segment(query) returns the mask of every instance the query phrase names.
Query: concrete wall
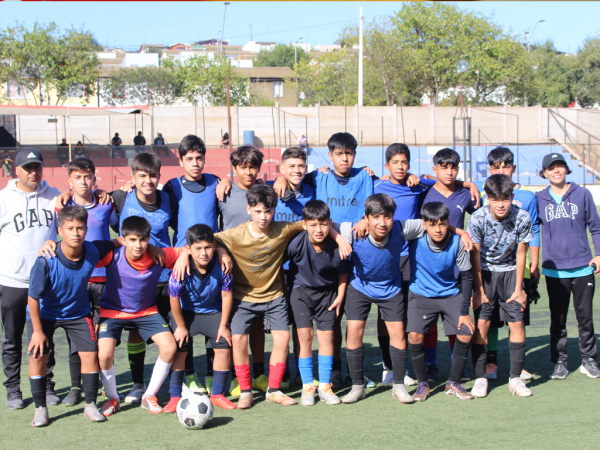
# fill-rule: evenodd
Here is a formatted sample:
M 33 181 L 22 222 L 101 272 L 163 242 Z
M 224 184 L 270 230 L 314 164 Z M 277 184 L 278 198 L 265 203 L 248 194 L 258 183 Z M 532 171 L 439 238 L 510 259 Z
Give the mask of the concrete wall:
M 457 112 L 456 107 L 362 107 L 352 106 L 280 107 L 231 107 L 232 144 L 242 144 L 244 130 L 251 130 L 255 132 L 257 146 L 287 147 L 296 144 L 300 134 L 306 134 L 310 145 L 314 147 L 325 146 L 332 133 L 343 131 L 351 132 L 362 146 L 386 146 L 394 142 L 404 142 L 410 146 L 452 144 L 453 118 Z M 148 115 L 123 115 L 71 117 L 71 138 L 74 143 L 84 135 L 87 143 L 106 144 L 115 132 L 119 132 L 124 144 L 130 144 L 137 131 L 142 130 L 149 143 L 160 131 L 169 143 L 177 142 L 185 135 L 191 133 L 202 137 L 209 146 L 218 146 L 223 132 L 227 131 L 227 107 L 153 107 Z M 490 108 L 467 108 L 472 121 L 472 145 L 504 143 L 547 143 L 547 136 L 564 135 L 563 124 L 548 118 L 548 110 L 540 107 L 521 108 L 517 107 L 494 107 Z M 21 145 L 51 144 L 68 135 L 65 120 L 60 116 L 57 125 L 47 123 L 50 117 L 20 115 L 17 121 L 17 139 Z M 560 109 L 559 113 L 592 134 L 600 135 L 600 113 L 595 111 Z M 571 138 L 587 139 L 587 135 L 567 124 L 567 132 Z M 457 122 L 457 137 L 462 137 L 462 125 Z

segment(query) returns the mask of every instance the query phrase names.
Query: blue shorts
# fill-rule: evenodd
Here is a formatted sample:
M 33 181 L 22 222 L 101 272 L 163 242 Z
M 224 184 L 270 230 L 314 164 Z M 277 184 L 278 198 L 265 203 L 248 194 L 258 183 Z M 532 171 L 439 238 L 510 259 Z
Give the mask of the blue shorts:
M 171 329 L 159 313 L 154 314 L 137 318 L 127 319 L 100 318 L 98 333 L 98 339 L 107 338 L 111 338 L 120 341 L 122 331 L 126 327 L 129 329 L 137 329 L 142 338 L 147 341 L 155 335 L 160 333 L 167 332 L 171 333 Z

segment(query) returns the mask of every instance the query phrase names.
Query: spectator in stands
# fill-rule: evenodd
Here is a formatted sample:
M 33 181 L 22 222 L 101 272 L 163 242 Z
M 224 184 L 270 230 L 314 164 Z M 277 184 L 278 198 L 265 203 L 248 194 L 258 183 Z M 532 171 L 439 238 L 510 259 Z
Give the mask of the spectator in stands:
M 164 150 L 166 158 L 167 157 L 169 156 L 169 151 L 165 144 L 165 140 L 160 132 L 158 135 L 154 140 L 154 148 L 155 152 L 159 157 L 160 155 L 160 150 Z
M 145 152 L 146 150 L 145 146 L 146 142 L 145 138 L 142 136 L 142 132 L 140 131 L 139 130 L 137 136 L 134 137 L 134 141 L 135 151 L 138 153 Z
M 303 134 L 299 137 L 298 142 L 298 147 L 305 149 L 309 148 L 308 147 L 308 144 L 306 136 Z
M 13 163 L 12 158 L 10 154 L 6 152 L 2 154 L 2 168 L 4 171 L 6 175 L 6 177 L 12 178 Z
M 223 136 L 221 142 L 221 148 L 229 148 L 229 147 L 230 142 L 229 135 L 226 131 Z
M 122 141 L 120 138 L 118 133 L 115 133 L 115 135 L 112 140 L 112 158 L 115 158 L 115 151 L 117 148 L 121 151 L 122 158 L 125 158 L 125 153 L 123 148 L 121 147 Z
M 73 159 L 78 158 L 85 157 L 85 147 L 81 141 L 78 141 L 76 145 L 74 150 Z
M 65 138 L 63 138 L 57 149 L 57 155 L 60 163 L 63 167 L 67 167 L 66 166 L 69 161 L 69 144 L 67 143 Z

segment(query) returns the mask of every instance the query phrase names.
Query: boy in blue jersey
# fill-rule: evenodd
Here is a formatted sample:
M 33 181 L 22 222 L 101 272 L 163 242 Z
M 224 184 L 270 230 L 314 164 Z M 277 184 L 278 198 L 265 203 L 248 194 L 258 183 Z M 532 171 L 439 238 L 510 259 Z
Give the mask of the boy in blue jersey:
M 513 204 L 528 212 L 532 221 L 533 240 L 529 244 L 529 261 L 525 268 L 524 282 L 526 291 L 532 290 L 537 293 L 537 287 L 540 277 L 539 269 L 540 233 L 540 222 L 538 214 L 538 201 L 535 193 L 519 184 L 515 183 L 513 191 Z M 488 155 L 488 168 L 490 175 L 503 174 L 512 178 L 516 170 L 514 162 L 514 155 L 508 147 L 495 147 Z M 486 379 L 497 379 L 497 362 L 498 334 L 499 328 L 504 327 L 504 322 L 495 317 L 488 333 L 488 360 L 486 366 Z M 530 322 L 530 308 L 528 302 L 524 314 L 524 325 L 528 326 Z M 524 369 L 520 377 L 525 380 L 531 379 L 532 375 Z M 482 193 L 482 203 L 487 204 L 485 192 Z M 485 181 L 480 184 L 482 191 Z
M 228 326 L 233 300 L 231 276 L 223 272 L 216 256 L 213 230 L 206 224 L 195 224 L 186 231 L 186 247 L 190 253 L 190 265 L 193 272 L 180 281 L 171 276 L 169 283 L 169 291 L 171 299 L 171 311 L 169 315 L 171 327 L 174 331 L 174 337 L 178 344 L 177 354 L 173 363 L 170 381 L 170 401 L 162 412 L 174 413 L 181 397 L 186 355 L 191 346 L 191 337 L 200 334 L 207 338 L 206 347 L 214 349 L 214 376 L 210 398 L 213 405 L 226 409 L 235 409 L 235 405 L 223 396 L 229 370 L 231 351 L 231 333 Z
M 161 160 L 157 155 L 149 153 L 140 153 L 133 158 L 131 164 L 133 191 L 128 193 L 120 190 L 111 193 L 119 220 L 119 229 L 112 228 L 118 232 L 124 220 L 132 216 L 144 217 L 151 224 L 150 243 L 161 248 L 166 248 L 171 246 L 168 228 L 172 217 L 170 199 L 167 193 L 157 189 L 160 179 Z M 130 329 L 127 347 L 133 382 L 132 389 L 125 399 L 125 403 L 139 403 L 145 389 L 143 378 L 146 344 L 136 329 Z M 168 281 L 171 270 L 165 269 L 161 275 L 155 294 L 156 303 L 162 316 L 167 320 L 170 303 L 168 292 Z
M 315 404 L 316 387 L 313 381 L 313 366 L 312 343 L 314 338 L 313 319 L 316 323 L 319 346 L 319 375 L 318 392 L 320 400 L 330 405 L 339 404 L 341 400 L 333 393 L 330 381 L 334 356 L 334 323 L 340 311 L 347 287 L 348 277 L 348 261 L 340 259 L 338 246 L 329 235 L 331 224 L 329 209 L 323 201 L 314 200 L 307 203 L 303 210 L 302 221 L 304 231 L 290 241 L 283 260 L 289 260 L 289 277 L 292 282 L 288 287 L 291 292 L 289 300 L 293 314 L 289 316 L 293 320 L 299 339 L 299 357 L 297 365 L 303 386 L 301 400 L 301 405 L 310 406 Z
M 70 193 L 66 206 L 82 206 L 88 211 L 87 232 L 85 237 L 86 241 L 105 240 L 110 240 L 110 226 L 114 226 L 119 222 L 112 200 L 103 205 L 94 195 L 93 188 L 95 181 L 95 166 L 92 160 L 83 157 L 75 159 L 69 163 L 67 169 Z M 97 333 L 99 319 L 99 310 L 100 300 L 106 281 L 105 268 L 95 268 L 88 284 L 89 297 L 92 307 L 92 319 Z M 81 361 L 77 352 L 70 353 L 69 360 L 71 383 L 71 388 L 68 394 L 60 403 L 64 406 L 73 406 L 81 402 Z M 57 210 L 62 209 L 63 205 L 57 200 Z
M 436 177 L 436 183 L 421 197 L 421 205 L 433 202 L 441 202 L 449 207 L 449 224 L 457 228 L 464 229 L 465 213 L 471 214 L 476 210 L 477 202 L 472 196 L 470 190 L 457 184 L 457 177 L 461 158 L 455 150 L 445 148 L 438 151 L 433 158 L 433 171 Z M 437 343 L 438 339 L 437 322 L 429 329 L 429 334 L 425 341 L 425 346 L 427 369 L 427 377 L 429 382 L 433 382 L 437 377 L 438 369 L 436 363 Z M 449 334 L 450 352 L 452 356 L 456 337 Z M 461 375 L 460 381 L 469 381 L 470 377 L 466 372 Z
M 404 221 L 402 225 L 405 238 L 410 242 L 411 283 L 409 289 L 407 330 L 409 334 L 409 346 L 414 368 L 419 384 L 413 398 L 416 402 L 425 401 L 430 391 L 426 366 L 424 337 L 441 314 L 446 336 L 456 336 L 456 345 L 448 382 L 445 388 L 446 395 L 454 395 L 463 400 L 470 400 L 474 397 L 464 389 L 460 383 L 460 379 L 466 365 L 471 339 L 475 328 L 469 312 L 472 289 L 472 276 L 468 250 L 458 236 L 466 233 L 455 226 L 455 234 L 448 233 L 450 210 L 443 202 L 431 202 L 424 205 L 421 210 L 421 220 Z M 461 295 L 455 271 L 457 265 L 462 279 L 462 293 Z
M 67 333 L 71 352 L 78 352 L 80 359 L 80 376 L 83 380 L 83 387 L 85 394 L 84 416 L 95 422 L 102 422 L 106 418 L 97 410 L 96 403 L 99 371 L 96 338 L 87 286 L 95 267 L 111 252 L 115 249 L 115 243 L 107 240 L 90 242 L 85 240 L 87 229 L 88 212 L 81 206 L 67 206 L 58 212 L 58 232 L 62 239 L 60 243 L 54 246 L 56 258 L 47 258 L 40 255 L 32 269 L 29 288 L 27 329 L 29 343 L 28 350 L 30 354 L 29 373 L 32 394 L 35 405 L 35 414 L 31 425 L 35 427 L 47 426 L 49 418 L 46 403 L 46 364 L 49 349 L 52 345 L 54 332 L 58 328 L 63 328 Z

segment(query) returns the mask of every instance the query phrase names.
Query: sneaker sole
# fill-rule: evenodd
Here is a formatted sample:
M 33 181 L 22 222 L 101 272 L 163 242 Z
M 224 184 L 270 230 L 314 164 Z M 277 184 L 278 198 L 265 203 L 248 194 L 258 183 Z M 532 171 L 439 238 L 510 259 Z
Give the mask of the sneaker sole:
M 471 391 L 471 395 L 475 398 L 483 398 L 487 397 L 487 391 L 486 393 L 482 393 L 474 392 Z
M 450 390 L 445 392 L 446 395 L 454 396 L 458 398 L 459 399 L 464 400 L 466 401 L 471 400 L 475 397 L 471 394 L 471 396 L 465 397 L 462 395 L 452 391 Z
M 580 365 L 580 373 L 581 373 L 589 377 L 590 378 L 597 379 L 595 378 L 600 378 L 600 376 L 595 376 L 590 374 L 588 370 L 582 365 L 581 367 Z
M 567 375 L 561 376 L 550 375 L 549 379 L 563 380 L 567 378 L 568 374 Z
M 412 397 L 410 398 L 412 399 L 403 401 L 397 397 L 394 391 L 393 390 L 392 395 L 393 399 L 397 400 L 402 404 L 410 404 L 415 403 L 414 397 Z
M 325 402 L 328 405 L 337 405 L 342 403 L 342 401 L 338 399 L 338 401 L 326 400 L 320 399 L 321 402 Z
M 84 413 L 84 417 L 90 420 L 90 421 L 94 423 L 98 423 L 103 422 L 107 420 L 106 416 L 105 416 L 101 414 L 99 415 L 103 418 L 98 418 L 98 420 L 93 419 L 93 418 L 88 415 Z
M 141 398 L 133 397 L 129 397 L 129 396 L 125 398 L 124 403 L 128 404 L 137 403 L 141 403 Z

